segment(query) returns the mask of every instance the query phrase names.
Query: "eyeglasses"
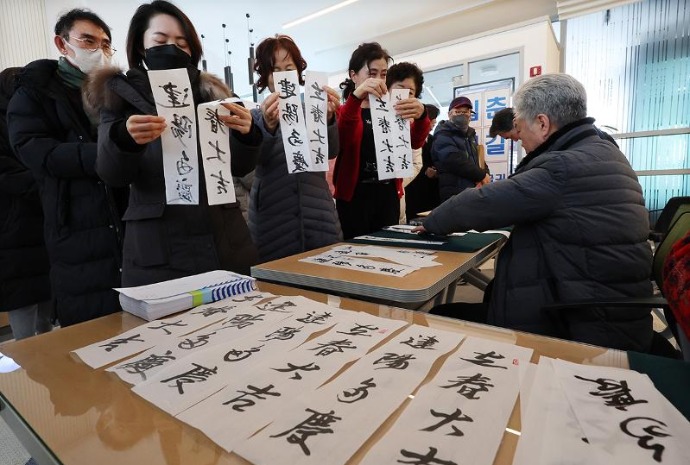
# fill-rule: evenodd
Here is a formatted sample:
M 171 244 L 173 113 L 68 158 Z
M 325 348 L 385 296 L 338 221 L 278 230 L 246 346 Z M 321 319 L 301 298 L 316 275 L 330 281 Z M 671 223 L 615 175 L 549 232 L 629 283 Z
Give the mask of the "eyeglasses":
M 456 115 L 462 115 L 471 116 L 472 112 L 472 110 L 468 109 L 454 109 L 450 111 L 451 115 L 451 116 Z
M 99 49 L 101 49 L 105 55 L 109 57 L 113 55 L 116 51 L 109 42 L 97 41 L 96 39 L 89 37 L 80 38 L 69 36 L 69 38 L 77 41 L 82 44 L 81 48 L 88 50 L 91 52 L 95 52 Z

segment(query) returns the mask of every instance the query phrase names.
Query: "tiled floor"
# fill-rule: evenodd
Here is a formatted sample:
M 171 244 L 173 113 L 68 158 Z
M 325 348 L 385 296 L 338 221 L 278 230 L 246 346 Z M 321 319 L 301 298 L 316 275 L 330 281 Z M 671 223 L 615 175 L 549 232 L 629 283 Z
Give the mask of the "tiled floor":
M 16 438 L 5 422 L 0 417 L 0 464 L 5 465 L 24 465 L 30 459 L 29 455 Z

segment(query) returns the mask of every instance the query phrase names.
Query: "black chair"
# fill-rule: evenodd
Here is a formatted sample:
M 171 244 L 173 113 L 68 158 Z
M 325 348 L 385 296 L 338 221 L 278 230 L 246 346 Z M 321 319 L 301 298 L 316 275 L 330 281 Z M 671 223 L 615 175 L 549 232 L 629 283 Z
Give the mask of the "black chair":
M 649 239 L 654 241 L 656 243 L 660 243 L 663 239 L 670 227 L 681 214 L 690 211 L 690 197 L 684 196 L 679 197 L 671 197 L 661 212 L 650 233 Z
M 587 315 L 598 321 L 608 325 L 610 329 L 625 337 L 622 329 L 609 323 L 612 321 L 618 321 L 632 312 L 639 316 L 644 316 L 645 312 L 650 312 L 654 309 L 663 309 L 663 314 L 669 328 L 677 340 L 677 330 L 675 320 L 664 297 L 660 295 L 644 298 L 622 298 L 604 299 L 570 302 L 557 302 L 541 308 L 553 325 L 557 332 L 557 336 L 566 339 L 572 339 L 568 324 L 577 313 L 587 310 Z M 668 229 L 661 243 L 657 246 L 652 263 L 652 278 L 658 286 L 662 290 L 662 275 L 663 265 L 674 243 L 685 235 L 690 229 L 690 211 L 679 213 Z M 680 354 L 667 339 L 660 334 L 655 332 L 650 353 L 675 358 L 680 358 Z

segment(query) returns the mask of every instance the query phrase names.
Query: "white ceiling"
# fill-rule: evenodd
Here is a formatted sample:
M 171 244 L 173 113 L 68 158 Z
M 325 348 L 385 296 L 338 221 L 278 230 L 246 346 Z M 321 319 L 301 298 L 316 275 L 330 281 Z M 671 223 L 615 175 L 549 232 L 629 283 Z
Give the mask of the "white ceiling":
M 401 54 L 543 16 L 556 15 L 556 0 L 361 0 L 318 18 L 287 29 L 281 28 L 283 24 L 340 2 L 335 0 L 176 0 L 176 4 L 189 16 L 200 34 L 204 35 L 204 49 L 209 71 L 221 76 L 228 60 L 234 74 L 235 90 L 240 94 L 250 93 L 247 61 L 250 41 L 256 45 L 264 38 L 280 33 L 289 34 L 295 39 L 309 65 L 309 69 L 334 73 L 345 70 L 351 53 L 359 43 L 377 40 L 393 55 Z M 80 4 L 72 0 L 45 0 L 47 24 L 52 27 L 60 13 L 76 6 L 89 8 L 101 16 L 113 30 L 114 47 L 120 51 L 114 56 L 121 66 L 126 66 L 124 47 L 129 20 L 138 5 L 145 2 L 136 0 L 81 0 Z M 229 42 L 229 56 L 225 52 L 224 33 Z M 249 25 L 253 30 L 250 35 L 246 14 L 250 14 Z

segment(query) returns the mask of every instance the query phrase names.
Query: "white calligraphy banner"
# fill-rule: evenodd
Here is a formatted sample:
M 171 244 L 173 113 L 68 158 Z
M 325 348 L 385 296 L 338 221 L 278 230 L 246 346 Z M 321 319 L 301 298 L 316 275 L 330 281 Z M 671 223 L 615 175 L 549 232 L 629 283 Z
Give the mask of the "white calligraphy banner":
M 424 463 L 470 463 L 474 465 L 491 465 L 503 437 L 507 423 L 518 395 L 520 380 L 520 365 L 529 364 L 533 349 L 474 337 L 467 337 L 457 352 L 451 355 L 431 382 L 422 387 L 395 424 L 367 455 L 361 465 L 376 465 L 384 463 L 418 463 L 424 459 L 430 460 Z
M 203 305 L 184 313 L 165 319 L 148 322 L 119 335 L 81 348 L 71 352 L 76 357 L 93 368 L 98 368 L 149 349 L 155 346 L 167 344 L 176 341 L 179 336 L 191 333 L 211 325 L 219 324 L 227 318 L 220 314 L 208 314 L 203 312 L 204 309 L 213 306 L 223 305 L 223 300 L 210 304 Z
M 311 167 L 310 171 L 321 172 L 327 172 L 329 169 L 328 154 L 329 150 L 328 141 L 327 114 L 328 94 L 323 88 L 328 82 L 328 74 L 323 72 L 306 71 L 305 78 L 305 109 L 306 127 L 308 135 L 308 144 L 311 158 L 310 163 Z
M 168 413 L 176 415 L 221 389 L 231 382 L 246 377 L 251 369 L 275 358 L 282 359 L 286 351 L 298 346 L 314 333 L 323 330 L 352 317 L 354 313 L 340 310 L 300 296 L 278 298 L 253 306 L 254 314 L 238 314 L 222 323 L 215 331 L 222 332 L 226 329 L 234 329 L 234 333 L 226 333 L 224 342 L 209 348 L 203 348 L 169 364 L 162 370 L 133 388 L 135 392 Z M 290 316 L 272 325 L 253 325 L 258 317 L 265 317 L 265 313 L 273 313 L 277 316 L 286 313 Z
M 339 253 L 333 253 L 325 252 L 320 254 L 300 259 L 299 261 L 303 262 L 356 271 L 360 271 L 398 277 L 403 277 L 421 268 L 407 265 L 403 265 L 395 263 L 350 257 Z
M 209 205 L 215 205 L 232 203 L 236 201 L 234 186 L 232 182 L 230 141 L 230 129 L 220 119 L 220 115 L 228 115 L 232 113 L 221 103 L 237 103 L 242 102 L 237 98 L 230 98 L 225 100 L 200 104 L 197 109 L 199 125 L 199 140 L 201 149 L 207 195 Z
M 395 170 L 397 178 L 410 178 L 416 175 L 413 164 L 413 150 L 411 144 L 411 124 L 409 119 L 404 119 L 396 114 L 395 119 L 394 131 L 395 139 L 395 149 L 396 153 L 395 160 Z M 409 89 L 390 89 L 392 107 L 398 102 L 409 97 Z
M 237 298 L 229 299 L 198 307 L 190 311 L 190 315 L 198 314 L 223 318 L 216 324 L 178 337 L 155 346 L 105 370 L 114 373 L 124 381 L 130 384 L 138 384 L 146 380 L 174 361 L 184 357 L 193 351 L 203 348 L 206 349 L 222 343 L 227 342 L 231 329 L 244 325 L 251 327 L 259 331 L 262 325 L 269 325 L 287 318 L 290 314 L 271 312 L 260 313 L 256 307 L 268 298 L 276 297 L 270 294 L 256 292 Z
M 168 413 L 176 415 L 212 395 L 232 382 L 239 382 L 245 379 L 252 369 L 274 358 L 283 358 L 286 352 L 300 345 L 313 333 L 333 325 L 337 321 L 326 321 L 334 317 L 332 313 L 330 317 L 318 324 L 308 324 L 299 320 L 308 314 L 302 308 L 272 327 L 265 328 L 259 333 L 253 332 L 238 339 L 234 338 L 223 344 L 217 345 L 209 349 L 197 351 L 170 365 L 145 382 L 134 386 L 133 391 Z
M 597 463 L 590 446 L 558 381 L 552 365 L 552 359 L 541 356 L 535 372 L 531 390 L 526 392 L 521 388 L 521 397 L 528 396 L 526 409 L 522 412 L 521 433 L 514 457 L 513 465 L 549 465 L 563 462 L 563 458 L 567 457 L 567 465 L 589 465 Z
M 330 249 L 329 253 L 358 258 L 368 257 L 369 258 L 383 258 L 392 262 L 413 267 L 420 268 L 439 266 L 442 264 L 435 261 L 436 256 L 432 250 L 431 253 L 417 253 L 420 252 L 430 252 L 407 249 L 402 249 L 388 248 L 376 246 L 361 246 L 349 245 L 336 246 Z
M 311 156 L 309 150 L 307 127 L 300 97 L 300 86 L 297 71 L 277 72 L 273 73 L 275 89 L 279 92 L 279 113 L 280 127 L 289 174 L 312 171 Z
M 690 423 L 656 388 L 648 376 L 631 370 L 575 364 L 561 360 L 553 360 L 555 372 L 581 428 L 601 463 L 628 465 L 659 464 L 685 465 L 690 463 Z
M 415 389 L 428 373 L 434 361 L 456 348 L 464 336 L 460 334 L 416 325 L 412 325 L 384 345 L 362 358 L 337 378 L 316 391 L 301 396 L 283 408 L 280 418 L 235 448 L 236 453 L 256 465 L 280 464 L 318 464 L 343 465 L 371 435 Z
M 391 93 L 387 93 L 378 98 L 370 93 L 369 98 L 376 154 L 378 179 L 383 180 L 396 178 L 395 167 L 395 135 L 394 130 L 396 126 L 396 114 L 390 99 Z
M 291 352 L 256 371 L 242 383 L 232 383 L 221 391 L 179 415 L 179 419 L 199 429 L 226 451 L 230 452 L 241 442 L 279 416 L 286 402 L 315 389 L 335 374 L 347 363 L 357 359 L 381 341 L 406 324 L 404 321 L 385 319 L 362 313 L 352 314 L 352 321 L 342 321 L 325 334 L 309 341 Z
M 158 115 L 165 118 L 167 126 L 160 138 L 162 147 L 164 172 L 166 191 L 166 203 L 171 204 L 199 205 L 199 166 L 197 152 L 197 130 L 195 104 L 193 100 L 193 94 L 188 74 L 185 68 L 165 70 L 149 70 L 148 74 Z
M 415 176 L 412 164 L 412 153 L 410 129 L 410 123 L 397 115 L 394 108 L 396 102 L 409 96 L 409 89 L 393 89 L 379 98 L 369 93 L 369 97 L 376 154 L 378 178 L 382 180 Z

